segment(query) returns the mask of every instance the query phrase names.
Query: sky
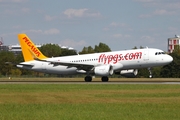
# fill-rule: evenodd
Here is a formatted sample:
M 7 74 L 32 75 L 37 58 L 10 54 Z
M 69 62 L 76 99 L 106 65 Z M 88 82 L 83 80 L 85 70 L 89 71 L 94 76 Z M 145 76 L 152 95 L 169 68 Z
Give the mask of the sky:
M 167 51 L 167 39 L 175 36 L 176 35 L 180 35 L 180 0 L 0 0 L 0 37 L 3 39 L 4 45 L 11 45 L 18 44 L 17 34 L 22 33 L 26 33 L 33 42 L 37 44 L 45 44 L 49 43 L 58 44 L 65 46 L 71 47 L 80 52 L 84 47 L 92 46 L 93 48 L 101 42 L 107 44 L 111 49 L 113 51 L 129 49 L 142 46 L 142 47 L 157 48 Z

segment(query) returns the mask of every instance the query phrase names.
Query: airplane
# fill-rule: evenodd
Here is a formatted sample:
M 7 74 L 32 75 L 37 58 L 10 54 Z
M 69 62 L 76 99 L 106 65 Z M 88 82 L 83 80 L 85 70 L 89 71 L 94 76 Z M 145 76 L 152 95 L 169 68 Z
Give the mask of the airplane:
M 87 82 L 91 82 L 92 80 L 92 76 L 101 76 L 101 78 L 102 82 L 106 82 L 109 81 L 108 75 L 109 76 L 115 74 L 122 75 L 126 77 L 130 77 L 135 76 L 138 74 L 138 69 L 141 68 L 148 68 L 150 74 L 149 76 L 150 78 L 154 76 L 152 76 L 151 67 L 161 66 L 166 65 L 172 62 L 173 58 L 169 55 L 159 49 L 151 48 L 137 49 L 127 50 L 108 52 L 97 53 L 80 55 L 75 55 L 59 57 L 55 57 L 49 58 L 42 54 L 42 53 L 35 45 L 26 34 L 22 33 L 23 34 L 18 34 L 18 38 L 20 43 L 24 59 L 24 62 L 22 62 L 16 65 L 18 68 L 36 71 L 39 72 L 54 74 L 64 75 L 73 74 L 86 74 L 85 78 L 83 79 Z

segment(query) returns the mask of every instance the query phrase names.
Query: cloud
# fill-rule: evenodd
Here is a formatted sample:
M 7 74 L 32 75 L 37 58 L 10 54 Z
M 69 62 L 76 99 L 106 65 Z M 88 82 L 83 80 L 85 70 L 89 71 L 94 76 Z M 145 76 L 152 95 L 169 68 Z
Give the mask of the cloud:
M 156 42 L 155 39 L 150 36 L 143 36 L 140 38 L 141 42 L 142 43 L 148 44 L 151 43 L 155 43 Z
M 1 4 L 3 2 L 7 2 L 5 3 L 9 2 L 14 3 L 18 3 L 27 2 L 29 0 L 0 0 Z
M 103 31 L 108 31 L 115 28 L 116 29 L 117 28 L 121 28 L 122 30 L 122 28 L 129 31 L 133 31 L 132 30 L 126 23 L 112 22 L 109 24 L 109 25 L 103 28 Z
M 113 37 L 116 38 L 122 38 L 123 35 L 121 34 L 114 34 Z
M 111 30 L 107 27 L 103 28 L 103 31 L 107 31 Z
M 75 48 L 81 47 L 86 45 L 86 42 L 83 40 L 77 41 L 70 39 L 66 39 L 60 42 L 60 44 L 64 46 L 74 47 Z
M 63 12 L 63 14 L 67 16 L 68 18 L 81 17 L 99 17 L 102 15 L 98 12 L 95 12 L 90 10 L 86 8 L 82 9 L 68 9 Z
M 178 0 L 178 2 L 171 2 L 165 5 L 165 8 L 177 10 L 179 10 L 180 6 L 180 1 Z
M 135 2 L 139 2 L 143 4 L 144 8 L 147 9 L 147 8 L 152 10 L 151 12 L 139 15 L 140 18 L 147 18 L 159 15 L 176 15 L 176 14 L 178 15 L 180 11 L 180 1 L 178 0 L 169 1 L 167 0 L 168 1 L 162 0 L 134 0 Z
M 39 30 L 31 29 L 29 30 L 23 30 L 22 33 L 34 33 L 43 34 L 43 30 Z
M 153 16 L 164 15 L 172 15 L 176 14 L 176 12 L 168 10 L 162 9 L 157 9 L 159 10 L 155 10 L 154 12 L 147 14 L 143 14 L 138 17 L 143 18 L 148 18 Z
M 140 2 L 144 2 L 145 3 L 150 2 L 154 2 L 159 0 L 135 0 L 133 1 Z
M 125 27 L 127 25 L 125 23 L 121 23 L 114 22 L 110 23 L 110 26 L 113 27 Z
M 30 11 L 31 10 L 27 7 L 24 7 L 24 3 L 29 1 L 27 0 L 0 0 L 0 7 L 2 7 L 2 11 L 1 9 L 0 13 L 6 15 L 8 14 L 15 15 L 22 13 L 26 13 Z M 20 6 L 22 7 L 19 7 Z
M 67 18 L 78 17 L 82 17 L 86 14 L 84 13 L 89 9 L 68 9 L 63 12 L 64 14 L 65 15 L 69 17 Z
M 19 25 L 16 25 L 11 28 L 16 29 L 21 29 L 23 27 Z
M 1 37 L 5 37 L 13 35 L 13 36 L 19 34 L 17 32 L 13 32 L 11 33 L 6 33 L 0 34 Z
M 20 10 L 24 13 L 26 13 L 30 12 L 30 9 L 29 8 L 23 8 Z
M 51 34 L 49 35 L 58 34 L 61 32 L 57 29 L 55 28 L 54 28 L 44 31 L 44 34 L 49 34 L 47 35 Z
M 19 3 L 23 2 L 27 2 L 29 0 L 10 0 L 13 2 Z
M 148 18 L 152 16 L 151 14 L 143 14 L 138 17 L 142 18 Z
M 156 10 L 152 13 L 155 15 L 171 15 L 176 13 L 172 11 L 168 11 L 164 9 L 159 9 L 161 10 Z
M 51 21 L 55 19 L 56 17 L 51 16 L 47 15 L 45 15 L 45 20 L 47 21 Z
M 133 0 L 133 1 L 142 3 L 145 7 L 153 7 L 158 9 L 162 9 L 165 8 L 167 10 L 172 9 L 176 10 L 180 8 L 180 1 L 178 0 Z
M 59 34 L 60 32 L 61 31 L 55 28 L 51 28 L 53 29 L 46 30 L 42 31 L 44 30 L 33 30 L 35 29 L 28 30 L 21 31 L 24 33 L 28 33 L 28 32 L 32 33 L 36 33 L 41 34 L 50 35 Z
M 114 33 L 113 38 L 130 38 L 131 36 L 132 35 L 124 34 L 126 35 L 119 34 L 115 34 Z

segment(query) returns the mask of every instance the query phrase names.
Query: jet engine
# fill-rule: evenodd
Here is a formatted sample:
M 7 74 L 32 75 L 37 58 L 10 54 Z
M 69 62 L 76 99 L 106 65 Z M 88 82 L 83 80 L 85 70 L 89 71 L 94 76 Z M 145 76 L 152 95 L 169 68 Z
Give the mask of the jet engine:
M 98 66 L 94 68 L 94 71 L 95 75 L 102 76 L 108 76 L 113 74 L 113 67 L 110 65 L 101 65 L 103 66 Z
M 135 77 L 138 73 L 138 69 L 131 69 L 127 70 L 122 70 L 119 72 L 115 72 L 115 74 L 119 74 L 125 77 L 130 77 L 128 78 Z

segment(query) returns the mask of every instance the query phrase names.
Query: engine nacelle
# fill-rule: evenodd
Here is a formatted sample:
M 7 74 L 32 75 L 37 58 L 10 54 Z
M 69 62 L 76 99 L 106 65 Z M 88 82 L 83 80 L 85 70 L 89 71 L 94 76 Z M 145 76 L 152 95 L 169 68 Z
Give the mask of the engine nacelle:
M 115 74 L 119 74 L 123 76 L 131 78 L 129 77 L 135 77 L 138 73 L 138 69 L 130 69 L 128 70 L 121 70 L 120 72 L 116 72 Z
M 110 65 L 101 65 L 103 66 L 98 66 L 94 68 L 94 71 L 95 75 L 102 76 L 108 76 L 113 74 L 113 67 Z

